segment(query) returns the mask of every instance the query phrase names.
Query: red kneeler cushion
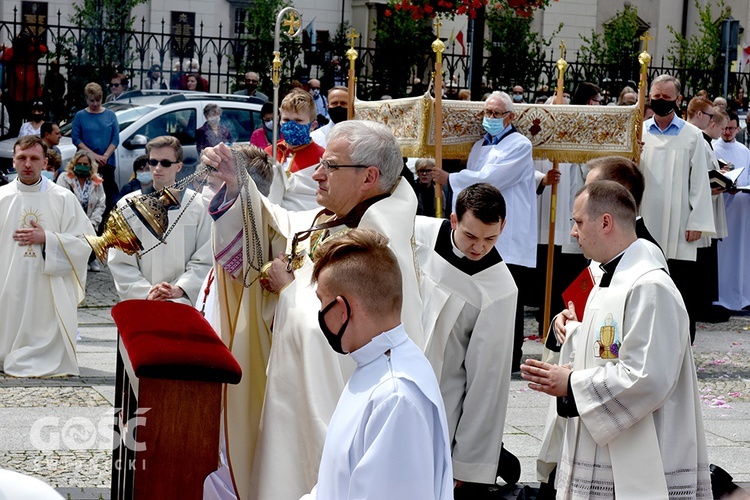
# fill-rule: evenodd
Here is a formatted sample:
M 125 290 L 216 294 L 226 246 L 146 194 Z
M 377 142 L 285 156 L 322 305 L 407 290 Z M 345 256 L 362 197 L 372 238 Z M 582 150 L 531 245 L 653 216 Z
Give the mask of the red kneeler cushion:
M 126 300 L 113 307 L 112 314 L 131 363 L 137 377 L 182 380 L 194 380 L 235 384 L 239 383 L 242 374 L 240 365 L 203 316 L 192 306 L 168 301 Z

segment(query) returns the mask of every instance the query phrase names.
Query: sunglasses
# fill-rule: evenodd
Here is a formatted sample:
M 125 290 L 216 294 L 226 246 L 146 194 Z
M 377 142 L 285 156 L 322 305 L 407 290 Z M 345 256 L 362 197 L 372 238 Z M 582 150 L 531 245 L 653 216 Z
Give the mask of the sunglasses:
M 165 168 L 169 168 L 174 164 L 179 163 L 179 162 L 166 159 L 159 160 L 157 159 L 149 159 L 147 162 L 149 166 L 155 167 L 160 164 Z
M 119 83 L 110 83 L 109 86 L 112 87 L 118 87 L 122 85 Z

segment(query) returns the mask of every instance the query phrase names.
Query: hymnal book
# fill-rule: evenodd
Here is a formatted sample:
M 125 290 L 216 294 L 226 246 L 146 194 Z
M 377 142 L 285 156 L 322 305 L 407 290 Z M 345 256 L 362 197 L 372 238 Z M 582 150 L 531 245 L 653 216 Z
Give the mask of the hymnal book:
M 583 321 L 583 316 L 586 303 L 588 297 L 595 284 L 593 276 L 589 267 L 587 266 L 571 284 L 566 289 L 561 295 L 567 308 L 568 303 L 572 301 L 574 305 L 576 315 L 579 321 Z
M 736 182 L 738 178 L 744 170 L 744 167 L 740 167 L 726 172 L 722 172 L 719 170 L 710 170 L 709 173 L 710 185 L 712 189 L 721 188 L 719 189 L 727 190 L 731 188 Z

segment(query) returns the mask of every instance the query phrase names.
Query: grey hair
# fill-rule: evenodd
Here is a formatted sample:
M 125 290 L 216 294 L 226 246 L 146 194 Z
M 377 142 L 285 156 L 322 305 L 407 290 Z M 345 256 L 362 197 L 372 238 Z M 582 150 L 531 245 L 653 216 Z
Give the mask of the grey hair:
M 205 117 L 207 117 L 210 113 L 218 110 L 220 112 L 222 111 L 220 106 L 218 104 L 214 103 L 209 103 L 204 107 L 203 112 Z
M 651 89 L 656 83 L 661 83 L 672 82 L 675 87 L 677 96 L 681 95 L 681 85 L 679 81 L 674 76 L 667 74 L 662 74 L 657 77 L 653 80 L 651 84 Z
M 385 125 L 371 121 L 357 120 L 351 120 L 337 123 L 331 130 L 327 139 L 328 144 L 340 139 L 346 140 L 349 144 L 348 152 L 353 164 L 370 165 L 378 167 L 380 174 L 379 184 L 385 193 L 391 191 L 398 181 L 404 166 L 400 146 L 390 129 Z
M 515 109 L 514 104 L 512 99 L 506 92 L 500 91 L 494 91 L 485 99 L 488 101 L 491 99 L 500 99 L 504 104 L 505 110 L 515 114 Z

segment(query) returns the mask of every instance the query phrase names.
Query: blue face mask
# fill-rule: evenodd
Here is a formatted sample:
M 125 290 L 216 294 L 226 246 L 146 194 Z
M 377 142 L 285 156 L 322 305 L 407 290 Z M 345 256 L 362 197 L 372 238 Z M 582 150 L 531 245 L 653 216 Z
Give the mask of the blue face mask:
M 289 121 L 282 124 L 280 129 L 286 143 L 293 147 L 302 146 L 311 143 L 310 130 L 312 126 L 312 122 L 304 125 L 293 121 Z
M 136 175 L 137 180 L 142 184 L 148 184 L 152 182 L 152 176 L 150 172 L 150 171 L 146 172 L 138 172 Z
M 494 118 L 484 117 L 482 124 L 484 129 L 493 137 L 499 135 L 505 127 L 503 119 L 499 118 Z
M 54 180 L 54 172 L 45 170 L 44 169 L 41 173 L 42 176 L 50 180 Z

